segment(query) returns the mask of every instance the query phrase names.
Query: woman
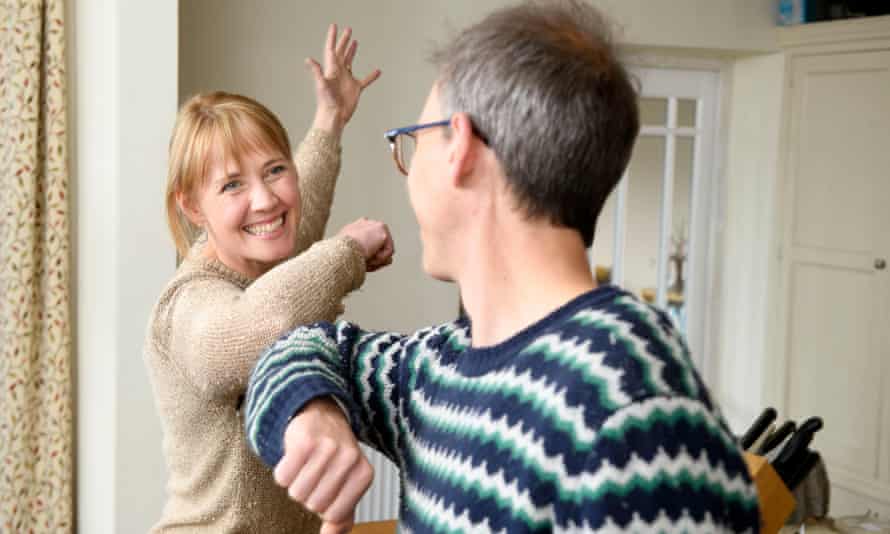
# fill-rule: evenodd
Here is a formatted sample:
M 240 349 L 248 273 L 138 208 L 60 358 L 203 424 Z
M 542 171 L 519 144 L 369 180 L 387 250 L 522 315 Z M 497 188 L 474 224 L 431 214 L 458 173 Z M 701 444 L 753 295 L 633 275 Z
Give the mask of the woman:
M 317 532 L 319 519 L 295 503 L 275 484 L 271 472 L 249 452 L 243 434 L 239 405 L 251 368 L 263 349 L 296 325 L 332 319 L 341 312 L 343 296 L 360 286 L 366 273 L 390 264 L 393 249 L 388 230 L 383 223 L 361 219 L 345 227 L 337 236 L 320 242 L 329 213 L 339 166 L 339 135 L 355 109 L 361 92 L 379 76 L 378 70 L 359 82 L 350 71 L 357 46 L 348 28 L 338 41 L 336 26 L 330 26 L 325 47 L 325 68 L 308 59 L 315 81 L 318 106 L 314 123 L 292 161 L 288 137 L 277 118 L 261 105 L 245 97 L 220 93 L 194 96 L 181 109 L 172 135 L 166 201 L 168 220 L 182 263 L 161 295 L 150 319 L 144 356 L 151 378 L 164 433 L 163 447 L 168 469 L 167 502 L 154 532 Z

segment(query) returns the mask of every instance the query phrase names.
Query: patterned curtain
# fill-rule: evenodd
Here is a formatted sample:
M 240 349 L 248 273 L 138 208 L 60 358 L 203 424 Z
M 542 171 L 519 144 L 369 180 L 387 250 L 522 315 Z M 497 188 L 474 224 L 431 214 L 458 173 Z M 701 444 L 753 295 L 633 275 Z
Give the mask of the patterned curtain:
M 0 532 L 73 532 L 72 379 L 72 350 L 70 333 L 68 183 L 66 137 L 66 96 L 64 10 L 63 0 L 0 0 Z

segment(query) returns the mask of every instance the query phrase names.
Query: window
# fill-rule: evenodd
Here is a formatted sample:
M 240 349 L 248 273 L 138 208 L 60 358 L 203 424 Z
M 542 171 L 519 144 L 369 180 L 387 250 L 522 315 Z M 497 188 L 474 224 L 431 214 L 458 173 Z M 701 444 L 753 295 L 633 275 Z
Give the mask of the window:
M 669 312 L 686 335 L 696 363 L 702 369 L 705 357 L 705 334 L 708 328 L 707 305 L 710 291 L 711 259 L 713 235 L 712 213 L 715 206 L 714 147 L 718 84 L 718 71 L 648 68 L 631 69 L 640 82 L 641 132 L 625 175 L 608 200 L 598 221 L 594 243 L 589 255 L 599 280 L 617 284 Z

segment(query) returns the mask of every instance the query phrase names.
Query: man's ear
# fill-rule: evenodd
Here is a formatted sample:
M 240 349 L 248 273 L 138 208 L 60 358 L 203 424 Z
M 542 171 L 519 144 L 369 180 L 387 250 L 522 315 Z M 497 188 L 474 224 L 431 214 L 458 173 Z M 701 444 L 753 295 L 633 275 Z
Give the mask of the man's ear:
M 454 184 L 458 184 L 473 171 L 478 159 L 477 147 L 475 141 L 471 119 L 466 113 L 460 112 L 452 115 L 450 124 L 451 132 L 451 138 L 449 150 L 449 160 L 450 178 Z
M 205 219 L 201 211 L 198 209 L 190 195 L 188 195 L 181 191 L 176 193 L 176 202 L 181 212 L 188 218 L 190 222 L 196 226 L 202 226 L 205 221 Z

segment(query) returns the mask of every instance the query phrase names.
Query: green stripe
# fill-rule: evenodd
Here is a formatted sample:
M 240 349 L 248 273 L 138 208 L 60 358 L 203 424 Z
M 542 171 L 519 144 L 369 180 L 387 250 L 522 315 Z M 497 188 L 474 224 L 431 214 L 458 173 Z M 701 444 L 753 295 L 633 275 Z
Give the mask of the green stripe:
M 683 380 L 687 389 L 685 393 L 693 397 L 697 395 L 698 388 L 693 375 L 694 366 L 688 349 L 682 341 L 681 335 L 675 339 L 680 347 L 680 355 L 676 352 L 665 339 L 665 335 L 659 326 L 656 313 L 653 309 L 631 297 L 623 297 L 616 300 L 616 304 L 622 307 L 635 317 L 648 328 L 652 335 L 650 339 L 654 342 L 659 343 L 666 354 L 670 355 L 679 360 L 678 365 L 683 370 Z
M 625 435 L 633 427 L 645 433 L 649 431 L 658 423 L 662 423 L 671 427 L 676 427 L 683 419 L 693 427 L 700 427 L 710 435 L 718 439 L 723 445 L 727 452 L 731 452 L 737 449 L 737 444 L 728 437 L 721 427 L 713 424 L 704 414 L 694 413 L 690 411 L 685 407 L 680 406 L 670 413 L 661 407 L 656 407 L 644 418 L 632 415 L 627 418 L 621 426 L 616 428 L 611 427 L 600 429 L 602 438 L 618 442 L 625 446 Z
M 545 361 L 551 361 L 555 360 L 572 371 L 577 372 L 581 375 L 583 382 L 592 386 L 596 389 L 597 398 L 602 406 L 610 411 L 621 407 L 624 403 L 609 397 L 609 381 L 599 375 L 592 373 L 589 363 L 567 355 L 565 351 L 551 350 L 548 342 L 538 339 L 519 353 L 526 356 L 531 355 L 542 355 Z M 610 367 L 609 369 L 616 373 L 616 388 L 621 389 L 618 375 L 621 371 Z M 591 355 L 589 350 L 576 347 L 577 350 L 584 350 Z
M 506 399 L 513 397 L 521 404 L 527 404 L 535 411 L 551 421 L 553 427 L 566 434 L 567 439 L 571 439 L 576 450 L 582 450 L 588 448 L 592 442 L 580 440 L 575 434 L 573 424 L 559 415 L 558 409 L 548 406 L 544 399 L 538 395 L 525 391 L 519 386 L 511 386 L 504 384 L 484 384 L 481 380 L 475 381 L 461 377 L 455 378 L 434 374 L 430 360 L 425 360 L 421 365 L 420 372 L 424 373 L 429 377 L 431 382 L 449 387 L 461 392 L 474 392 L 490 394 L 500 394 Z M 557 383 L 557 395 L 559 388 Z
M 583 312 L 576 315 L 571 319 L 609 332 L 614 338 L 617 344 L 621 345 L 629 356 L 639 363 L 643 371 L 643 381 L 651 393 L 663 393 L 657 386 L 654 377 L 654 372 L 652 368 L 652 364 L 638 352 L 630 336 L 641 341 L 645 347 L 647 340 L 635 336 L 629 331 L 627 336 L 622 332 L 618 325 L 609 324 L 605 319 L 584 317 Z M 613 320 L 628 326 L 628 331 L 635 325 L 626 321 L 620 317 L 614 317 Z M 629 310 L 631 313 L 646 321 L 636 310 Z M 650 354 L 650 358 L 658 360 Z
M 612 495 L 624 498 L 634 491 L 639 490 L 652 494 L 662 487 L 667 486 L 681 492 L 687 488 L 698 492 L 705 491 L 713 494 L 725 502 L 733 503 L 745 509 L 750 509 L 757 506 L 757 497 L 750 497 L 739 491 L 729 491 L 719 483 L 709 481 L 705 475 L 694 476 L 685 468 L 675 476 L 662 471 L 650 480 L 638 475 L 632 476 L 627 484 L 620 484 L 610 480 L 596 488 L 582 488 L 578 490 L 570 490 L 560 486 L 554 475 L 539 477 L 542 483 L 555 483 L 559 502 L 573 503 L 578 506 L 588 503 L 593 503 Z M 473 495 L 480 499 L 485 498 L 492 498 L 500 509 L 510 511 L 511 515 L 520 519 L 529 526 L 539 525 L 523 509 L 512 506 L 513 502 L 497 493 L 497 487 L 484 488 L 479 481 L 470 481 L 455 469 L 423 461 L 415 450 L 414 458 L 420 468 L 427 473 L 457 488 L 459 491 Z

